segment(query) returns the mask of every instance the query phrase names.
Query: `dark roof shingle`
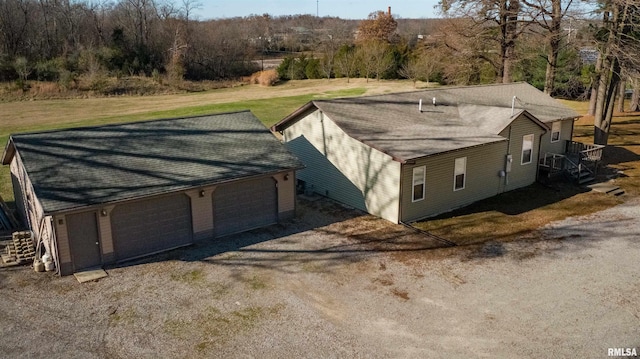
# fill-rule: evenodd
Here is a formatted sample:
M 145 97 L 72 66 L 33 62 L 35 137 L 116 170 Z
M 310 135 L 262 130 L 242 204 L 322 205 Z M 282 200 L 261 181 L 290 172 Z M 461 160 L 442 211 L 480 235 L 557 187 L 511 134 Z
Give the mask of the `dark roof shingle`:
M 320 110 L 350 136 L 401 161 L 506 140 L 498 134 L 511 123 L 514 119 L 525 111 L 539 120 L 538 124 L 544 127 L 543 123 L 561 119 L 580 117 L 576 112 L 526 83 L 508 84 L 428 89 L 418 91 L 371 96 L 313 101 L 274 126 L 274 130 L 281 130 L 307 114 L 310 108 L 316 108 Z M 512 110 L 514 96 L 516 96 L 515 106 Z M 422 100 L 422 111 L 419 111 L 419 104 Z
M 11 140 L 23 162 L 38 197 L 47 213 L 165 193 L 247 177 L 303 167 L 302 163 L 284 147 L 251 112 L 241 112 L 185 118 L 171 119 L 72 129 L 38 133 L 12 135 Z

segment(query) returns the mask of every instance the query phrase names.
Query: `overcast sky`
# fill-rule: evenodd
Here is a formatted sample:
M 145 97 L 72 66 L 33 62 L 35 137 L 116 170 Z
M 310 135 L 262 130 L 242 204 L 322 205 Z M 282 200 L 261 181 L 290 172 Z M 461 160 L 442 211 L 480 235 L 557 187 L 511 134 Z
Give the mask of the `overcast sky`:
M 386 11 L 390 5 L 392 14 L 398 18 L 429 18 L 438 17 L 437 10 L 433 8 L 439 0 L 201 0 L 203 6 L 198 12 L 198 16 L 203 20 L 207 19 L 237 17 L 244 17 L 254 14 L 261 15 L 267 13 L 273 16 L 305 14 L 339 17 L 345 19 L 365 19 L 371 13 L 379 10 Z

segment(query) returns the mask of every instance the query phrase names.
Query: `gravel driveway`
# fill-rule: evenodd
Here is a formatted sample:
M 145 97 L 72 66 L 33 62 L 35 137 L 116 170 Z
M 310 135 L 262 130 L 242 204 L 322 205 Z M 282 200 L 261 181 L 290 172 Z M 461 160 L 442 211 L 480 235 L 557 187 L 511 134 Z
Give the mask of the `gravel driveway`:
M 60 278 L 21 267 L 0 269 L 0 351 L 2 357 L 103 358 L 292 358 L 457 358 L 461 357 L 550 358 L 566 357 L 605 358 L 609 347 L 640 348 L 640 222 L 640 199 L 630 199 L 623 205 L 583 218 L 571 218 L 545 227 L 540 233 L 515 242 L 448 248 L 429 237 L 323 200 L 300 203 L 298 218 L 291 223 L 200 244 L 121 267 L 108 269 L 109 277 L 80 285 L 72 276 Z

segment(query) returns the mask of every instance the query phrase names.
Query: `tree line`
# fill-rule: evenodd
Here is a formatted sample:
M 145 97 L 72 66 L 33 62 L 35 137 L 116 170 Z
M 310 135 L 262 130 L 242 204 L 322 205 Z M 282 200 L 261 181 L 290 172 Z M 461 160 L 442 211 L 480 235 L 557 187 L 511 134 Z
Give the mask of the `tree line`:
M 332 22 L 338 23 L 337 28 L 348 27 L 351 21 L 328 18 L 317 19 L 310 15 L 272 17 L 267 14 L 236 18 L 202 21 L 195 18 L 194 13 L 201 5 L 197 0 L 182 0 L 178 2 L 153 0 L 86 1 L 54 0 L 1 0 L 0 5 L 0 80 L 7 81 L 14 80 L 23 81 L 30 79 L 69 82 L 74 76 L 102 74 L 116 76 L 165 74 L 172 77 L 196 80 L 233 78 L 246 75 L 257 70 L 255 60 L 270 54 L 309 50 L 310 34 L 294 29 L 312 26 L 317 29 L 322 21 L 327 28 L 333 27 Z
M 140 75 L 166 79 L 170 81 L 227 79 L 247 76 L 260 69 L 260 60 L 271 57 L 285 58 L 278 70 L 281 79 L 327 78 L 336 77 L 378 79 L 399 78 L 462 85 L 499 82 L 526 81 L 554 96 L 592 99 L 591 111 L 596 117 L 596 126 L 603 131 L 597 138 L 605 142 L 615 101 L 629 84 L 637 85 L 640 53 L 639 9 L 635 0 L 441 0 L 438 6 L 444 19 L 397 19 L 388 11 L 377 11 L 360 21 L 302 15 L 273 17 L 267 14 L 205 21 L 197 19 L 194 14 L 201 5 L 197 0 L 120 0 L 116 1 L 24 0 L 1 0 L 0 5 L 0 81 L 14 81 L 22 87 L 30 80 L 55 81 L 62 87 L 70 87 L 81 76 L 97 87 L 104 77 Z M 597 62 L 585 62 L 581 54 L 585 47 L 593 49 L 599 54 Z

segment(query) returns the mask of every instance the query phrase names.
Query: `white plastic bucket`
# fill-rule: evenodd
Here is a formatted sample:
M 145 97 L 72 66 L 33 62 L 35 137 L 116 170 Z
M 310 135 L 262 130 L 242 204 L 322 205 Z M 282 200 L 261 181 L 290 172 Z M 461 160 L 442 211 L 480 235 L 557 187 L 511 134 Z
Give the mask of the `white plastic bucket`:
M 44 262 L 44 269 L 47 271 L 53 271 L 55 267 L 53 262 L 51 261 L 46 261 L 48 262 Z

